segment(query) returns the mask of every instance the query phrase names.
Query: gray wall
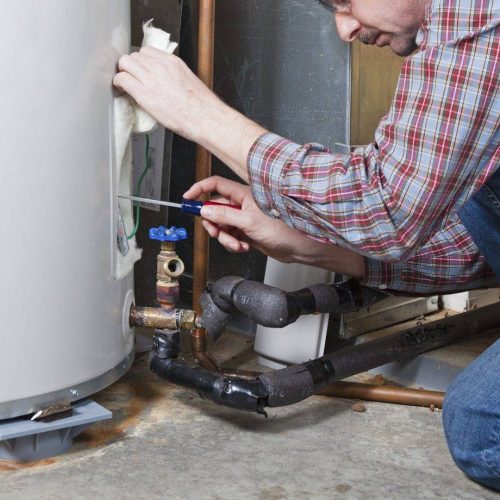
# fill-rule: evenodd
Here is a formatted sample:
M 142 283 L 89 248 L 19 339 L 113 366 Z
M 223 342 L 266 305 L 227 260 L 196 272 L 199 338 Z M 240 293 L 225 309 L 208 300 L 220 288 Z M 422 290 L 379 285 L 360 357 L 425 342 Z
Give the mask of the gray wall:
M 227 102 L 271 130 L 301 143 L 319 142 L 332 147 L 337 142 L 348 143 L 349 48 L 338 39 L 330 14 L 313 0 L 217 0 L 216 23 L 215 90 Z M 228 254 L 215 242 L 211 243 L 210 280 L 234 273 L 257 279 L 263 279 L 266 259 L 256 252 L 243 256 Z M 170 197 L 174 201 L 192 184 L 194 177 L 194 146 L 187 141 L 175 136 L 173 148 Z M 193 68 L 196 64 L 197 28 L 197 0 L 184 0 L 180 54 Z M 186 263 L 188 274 L 192 269 L 192 240 L 179 246 L 179 251 Z M 168 222 L 192 229 L 192 220 L 171 211 Z M 213 173 L 232 178 L 231 172 L 218 161 L 214 161 Z M 188 277 L 181 283 L 184 291 L 192 290 L 192 280 Z
M 348 46 L 339 40 L 330 14 L 313 0 L 217 0 L 216 68 L 216 89 L 247 115 L 275 132 L 301 143 L 313 141 L 331 145 L 337 142 L 348 142 L 347 104 L 349 93 L 348 83 L 349 51 Z

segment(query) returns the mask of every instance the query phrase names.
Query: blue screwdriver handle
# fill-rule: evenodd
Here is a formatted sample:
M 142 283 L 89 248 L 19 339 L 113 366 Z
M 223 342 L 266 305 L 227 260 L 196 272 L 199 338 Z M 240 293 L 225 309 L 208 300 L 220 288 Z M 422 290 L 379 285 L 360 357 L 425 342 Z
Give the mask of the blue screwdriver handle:
M 183 200 L 181 208 L 182 213 L 198 216 L 202 215 L 201 214 L 201 210 L 203 206 L 223 206 L 235 209 L 241 210 L 240 206 L 214 202 L 210 201 L 205 202 L 201 201 Z

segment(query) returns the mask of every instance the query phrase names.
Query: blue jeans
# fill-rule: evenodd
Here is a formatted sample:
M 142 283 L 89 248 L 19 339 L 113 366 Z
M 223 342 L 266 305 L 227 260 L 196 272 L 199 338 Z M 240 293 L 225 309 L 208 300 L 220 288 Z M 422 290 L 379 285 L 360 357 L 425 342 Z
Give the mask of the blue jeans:
M 500 340 L 498 340 L 459 375 L 448 390 L 443 407 L 443 419 L 445 433 L 450 451 L 459 468 L 472 479 L 494 489 L 500 490 Z
M 472 479 L 494 489 L 500 490 L 500 339 L 461 373 L 448 390 L 443 407 L 443 417 L 445 433 L 452 456 L 462 471 Z M 495 173 L 474 197 L 469 200 L 459 212 L 459 216 L 496 275 L 500 278 L 500 168 Z
M 481 252 L 485 256 L 486 260 L 499 279 L 500 277 L 500 169 L 499 167 L 482 188 L 470 199 L 467 202 L 458 213 L 461 220 Z

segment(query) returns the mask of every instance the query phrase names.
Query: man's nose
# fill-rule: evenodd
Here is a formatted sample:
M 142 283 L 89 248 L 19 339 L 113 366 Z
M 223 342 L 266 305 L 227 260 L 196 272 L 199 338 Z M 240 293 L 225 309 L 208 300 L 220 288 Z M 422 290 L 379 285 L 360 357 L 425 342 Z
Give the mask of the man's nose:
M 346 42 L 352 42 L 356 39 L 359 32 L 362 28 L 361 24 L 349 13 L 341 12 L 335 13 L 335 19 L 337 27 L 338 32 L 341 39 Z

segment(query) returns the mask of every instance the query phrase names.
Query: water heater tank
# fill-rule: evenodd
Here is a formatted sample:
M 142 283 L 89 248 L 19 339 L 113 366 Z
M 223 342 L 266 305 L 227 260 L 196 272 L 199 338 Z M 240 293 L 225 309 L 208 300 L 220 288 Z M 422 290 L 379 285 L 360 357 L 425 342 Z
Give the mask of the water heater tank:
M 130 367 L 133 357 L 134 335 L 128 324 L 128 314 L 133 298 L 133 280 L 131 275 L 121 280 L 114 279 L 116 234 L 112 215 L 116 206 L 116 167 L 114 157 L 112 78 L 120 55 L 128 51 L 130 43 L 130 0 L 17 0 L 3 4 L 0 19 L 1 103 L 0 148 L 1 154 L 0 211 L 2 246 L 0 253 L 0 420 L 35 412 L 53 403 L 79 400 L 111 384 Z

